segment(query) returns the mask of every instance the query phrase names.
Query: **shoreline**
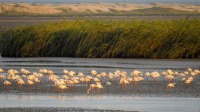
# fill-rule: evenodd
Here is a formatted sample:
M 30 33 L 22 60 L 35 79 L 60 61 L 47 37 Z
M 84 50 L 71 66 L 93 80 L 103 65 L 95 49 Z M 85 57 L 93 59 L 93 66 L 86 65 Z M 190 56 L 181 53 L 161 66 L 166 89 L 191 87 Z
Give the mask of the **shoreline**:
M 46 111 L 51 112 L 81 112 L 79 111 L 84 112 L 89 112 L 87 111 L 92 112 L 117 112 L 115 111 L 120 112 L 139 112 L 137 111 L 132 111 L 116 110 L 112 110 L 96 109 L 80 108 L 76 108 L 70 107 L 72 108 L 68 107 L 70 108 L 62 107 L 7 107 L 9 108 L 5 107 L 4 108 L 0 108 L 0 112 L 48 112 Z

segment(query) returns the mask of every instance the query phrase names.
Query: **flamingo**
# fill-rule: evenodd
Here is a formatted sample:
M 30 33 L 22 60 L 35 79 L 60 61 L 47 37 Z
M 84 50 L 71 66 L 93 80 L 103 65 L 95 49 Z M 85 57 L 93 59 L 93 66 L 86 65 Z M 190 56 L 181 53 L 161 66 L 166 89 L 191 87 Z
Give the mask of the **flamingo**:
M 81 72 L 79 72 L 78 75 L 80 77 L 84 77 L 84 74 Z
M 24 85 L 26 83 L 21 79 L 19 77 L 18 82 L 18 86 L 19 84 L 20 93 L 22 90 L 22 85 Z
M 137 85 L 140 86 L 140 81 L 144 80 L 143 77 L 139 76 L 136 77 L 135 76 L 133 80 L 135 85 L 136 87 Z
M 198 72 L 193 72 L 195 71 L 191 72 L 191 76 L 196 77 L 194 76 L 198 75 Z
M 5 80 L 3 84 L 6 85 L 6 90 L 9 91 L 9 90 L 8 86 L 12 84 L 10 82 L 6 80 L 6 82 Z
M 123 77 L 127 77 L 127 72 L 123 71 L 121 73 L 122 78 Z
M 96 84 L 90 84 L 90 88 L 87 90 L 87 94 L 90 94 L 90 91 L 94 92 L 94 88 L 97 87 Z
M 102 77 L 101 74 L 97 74 L 96 76 L 97 78 L 101 78 Z
M 91 70 L 91 74 L 95 76 L 96 74 L 97 76 L 97 71 L 93 70 Z
M 36 77 L 35 76 L 34 80 L 37 84 L 38 83 L 41 81 Z
M 131 74 L 131 76 L 136 77 L 140 74 L 142 74 L 142 72 L 137 70 L 134 70 Z
M 126 79 L 129 81 L 130 84 L 133 80 L 133 79 L 129 77 L 129 78 Z
M 189 72 L 192 72 L 192 68 L 187 68 L 188 73 Z
M 63 90 L 66 89 L 68 88 L 64 85 L 59 85 L 59 89 L 61 89 L 62 91 L 62 96 L 63 94 Z
M 7 79 L 14 79 L 12 78 L 16 76 L 17 73 L 18 75 L 18 71 L 11 69 L 9 70 L 8 71 Z
M 85 78 L 85 81 L 88 85 L 89 83 L 92 79 L 92 77 L 87 75 Z
M 83 84 L 85 82 L 85 78 L 83 77 L 81 77 L 80 80 Z
M 116 79 L 120 77 L 120 71 L 118 72 L 119 71 L 115 71 L 114 74 L 114 78 Z
M 42 73 L 38 73 L 38 77 L 40 77 L 40 78 L 44 76 Z
M 54 75 L 54 72 L 51 70 L 47 70 L 47 73 L 50 75 Z
M 77 77 L 75 77 L 71 79 L 74 83 L 75 85 L 79 84 L 79 78 Z M 76 86 L 74 86 L 75 91 L 76 90 Z
M 40 81 L 36 76 L 33 81 L 35 82 L 35 84 L 41 83 L 40 82 Z M 38 90 L 38 86 L 36 89 Z
M 101 72 L 101 76 L 103 77 L 103 82 L 107 81 L 106 80 L 105 77 L 108 75 L 104 72 Z
M 76 73 L 74 71 L 70 71 L 69 74 L 69 76 L 73 77 Z
M 46 74 L 48 73 L 48 70 L 47 69 L 43 69 L 43 73 Z
M 27 84 L 29 85 L 29 90 L 31 93 L 32 89 L 32 85 L 34 85 L 34 82 L 30 80 L 27 80 Z
M 120 79 L 120 83 L 122 86 L 122 90 L 126 90 L 126 84 L 129 84 L 129 82 L 126 78 L 122 78 Z
M 63 95 L 63 90 L 67 88 L 73 88 L 77 87 L 77 84 L 86 82 L 87 84 L 86 89 L 87 87 L 87 93 L 90 94 L 90 92 L 94 92 L 96 87 L 98 90 L 99 95 L 104 85 L 109 86 L 112 84 L 111 81 L 120 81 L 114 84 L 119 84 L 121 85 L 123 90 L 127 89 L 126 88 L 126 84 L 132 83 L 133 81 L 135 85 L 139 85 L 142 80 L 144 80 L 142 73 L 142 71 L 135 70 L 130 74 L 132 77 L 128 76 L 126 71 L 122 71 L 116 70 L 114 73 L 110 72 L 108 74 L 105 72 L 101 72 L 99 75 L 95 70 L 91 70 L 92 77 L 89 75 L 85 76 L 82 72 L 80 72 L 76 75 L 77 74 L 73 71 L 68 72 L 67 70 L 63 70 L 64 74 L 62 77 L 60 77 L 50 70 L 42 69 L 37 73 L 38 72 L 31 72 L 23 68 L 21 69 L 22 75 L 18 75 L 19 73 L 18 71 L 13 69 L 9 69 L 6 76 L 0 74 L 0 79 L 4 79 L 0 81 L 4 81 L 3 83 L 8 89 L 9 85 L 14 84 L 16 80 L 17 81 L 20 91 L 22 91 L 22 85 L 25 84 L 23 80 L 27 80 L 26 81 L 26 84 L 30 86 L 30 91 L 32 85 L 42 82 L 42 79 L 39 79 L 44 76 L 43 73 L 46 75 L 49 74 L 48 78 L 51 83 L 57 88 L 55 89 L 62 89 L 62 93 Z M 167 90 L 169 90 L 175 87 L 175 83 L 172 83 L 172 80 L 174 80 L 176 76 L 179 76 L 183 83 L 187 85 L 191 85 L 194 80 L 196 76 L 200 74 L 200 71 L 196 69 L 194 71 L 192 68 L 188 68 L 187 70 L 182 73 L 176 72 L 178 71 L 173 71 L 169 69 L 160 73 L 156 71 L 152 72 L 153 73 L 146 72 L 144 76 L 148 78 L 150 75 L 155 80 L 161 76 L 168 80 L 167 86 Z M 0 73 L 5 72 L 0 67 Z M 102 80 L 106 82 L 101 84 Z M 90 84 L 91 80 L 93 83 L 95 84 Z M 10 84 L 8 83 L 10 80 Z M 92 79 L 94 80 L 93 82 Z M 89 90 L 88 88 L 89 85 Z
M 159 73 L 155 71 L 156 72 L 152 72 L 151 75 L 155 81 L 156 80 L 160 77 L 160 74 Z
M 120 76 L 120 70 L 116 70 L 114 73 L 114 77 L 117 78 Z
M 33 80 L 37 77 L 34 75 L 30 75 L 26 77 L 28 78 L 27 79 L 32 81 Z
M 167 72 L 166 71 L 162 71 L 162 73 L 161 74 L 165 76 L 167 75 Z
M 182 77 L 185 77 L 187 75 L 183 73 L 180 73 L 181 78 Z
M 187 71 L 185 71 L 184 74 L 188 75 L 190 73 Z
M 113 77 L 114 79 L 114 74 L 110 72 L 108 75 L 109 81 L 112 81 Z
M 185 84 L 189 84 L 187 85 L 191 84 L 192 81 L 190 80 L 185 80 Z
M 66 75 L 63 75 L 63 78 L 66 80 L 70 78 Z
M 98 84 L 95 86 L 99 89 L 98 90 L 99 95 L 101 93 L 101 89 L 104 87 L 100 84 Z
M 193 72 L 197 74 L 200 74 L 200 70 L 195 69 Z
M 67 70 L 63 70 L 63 72 L 66 76 L 69 72 Z
M 174 75 L 176 76 L 180 74 L 176 71 L 174 71 Z
M 5 80 L 3 84 L 6 85 L 11 85 L 11 83 L 10 82 L 6 80 L 6 82 Z
M 30 71 L 27 70 L 22 68 L 21 71 L 22 73 L 26 75 L 30 74 Z
M 171 90 L 169 89 L 174 88 L 176 83 L 169 83 L 167 86 L 167 90 Z
M 173 75 L 174 73 L 172 70 L 168 69 L 167 72 L 168 75 Z
M 43 73 L 43 69 L 41 69 L 40 68 L 39 73 Z
M 168 81 L 169 84 L 174 78 L 174 76 L 170 75 L 166 75 L 165 77 Z
M 149 76 L 150 76 L 152 75 L 148 72 L 146 72 L 145 75 L 147 78 L 147 80 Z
M 75 82 L 71 80 L 69 80 L 68 79 L 67 84 L 70 85 L 69 88 L 70 91 L 74 90 L 73 89 L 74 84 L 75 86 Z
M 100 82 L 101 81 L 97 78 L 94 78 L 95 83 L 96 82 Z
M 106 82 L 106 83 L 109 87 L 112 83 L 110 82 Z
M 185 80 L 185 84 L 186 84 L 190 85 L 193 80 L 193 77 L 189 77 L 187 78 L 189 79 Z
M 186 79 L 186 77 L 184 77 L 180 80 L 185 81 Z

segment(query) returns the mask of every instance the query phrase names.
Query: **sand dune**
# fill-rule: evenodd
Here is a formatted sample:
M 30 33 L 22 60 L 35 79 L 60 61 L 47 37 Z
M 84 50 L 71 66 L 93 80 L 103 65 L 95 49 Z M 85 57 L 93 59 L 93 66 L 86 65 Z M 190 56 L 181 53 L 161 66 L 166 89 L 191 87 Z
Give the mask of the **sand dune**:
M 69 14 L 76 13 L 76 14 L 83 13 L 101 13 L 120 12 L 129 12 L 142 9 L 158 8 L 171 9 L 181 11 L 185 11 L 197 13 L 200 13 L 200 7 L 199 5 L 189 4 L 164 4 L 160 3 L 144 4 L 135 4 L 115 3 L 105 3 L 99 2 L 97 3 L 89 3 L 69 4 L 38 4 L 18 3 L 0 3 L 0 14 L 7 13 L 15 13 L 34 14 L 61 14 L 65 13 Z

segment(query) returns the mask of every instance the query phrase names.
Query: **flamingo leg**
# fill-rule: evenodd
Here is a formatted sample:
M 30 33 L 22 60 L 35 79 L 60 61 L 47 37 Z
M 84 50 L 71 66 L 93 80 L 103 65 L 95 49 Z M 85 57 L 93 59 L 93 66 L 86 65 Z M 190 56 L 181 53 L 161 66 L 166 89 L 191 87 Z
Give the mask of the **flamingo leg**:
M 22 85 L 19 85 L 19 91 L 21 94 L 22 90 Z
M 32 86 L 30 84 L 29 88 L 29 92 L 33 91 L 32 90 Z
M 98 90 L 99 95 L 101 91 L 99 87 Z
M 9 86 L 6 86 L 6 92 L 9 93 Z

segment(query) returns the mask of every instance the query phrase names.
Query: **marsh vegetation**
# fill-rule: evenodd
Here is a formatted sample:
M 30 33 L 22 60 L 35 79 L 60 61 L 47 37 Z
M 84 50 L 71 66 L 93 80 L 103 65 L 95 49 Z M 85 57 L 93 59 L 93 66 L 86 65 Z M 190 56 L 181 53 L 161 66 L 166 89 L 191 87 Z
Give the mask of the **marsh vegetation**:
M 7 57 L 44 57 L 48 56 L 53 57 L 73 57 L 96 58 L 173 58 L 200 58 L 200 20 L 196 19 L 191 20 L 187 19 L 183 19 L 181 20 L 170 20 L 166 21 L 158 20 L 149 20 L 145 21 L 141 20 L 127 20 L 129 21 L 117 20 L 114 21 L 110 20 L 81 20 L 71 21 L 51 22 L 39 25 L 23 27 L 17 27 L 13 29 L 4 31 L 0 35 L 1 43 L 2 56 Z

